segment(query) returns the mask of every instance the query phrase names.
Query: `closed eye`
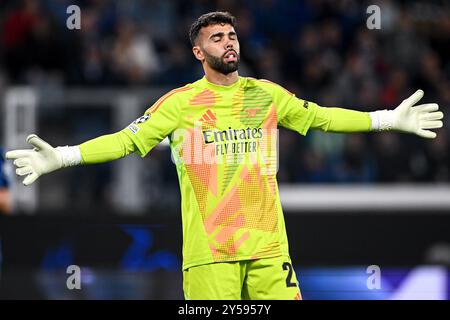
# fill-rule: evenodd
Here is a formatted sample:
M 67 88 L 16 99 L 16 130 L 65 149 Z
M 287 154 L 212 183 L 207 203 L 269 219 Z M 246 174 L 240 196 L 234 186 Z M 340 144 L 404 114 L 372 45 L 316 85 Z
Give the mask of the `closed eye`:
M 214 34 L 210 36 L 210 39 L 214 42 L 218 42 L 222 40 L 222 38 L 226 35 L 222 32 L 221 32 Z M 235 41 L 233 40 L 237 40 L 237 36 L 236 32 L 229 32 L 228 35 L 229 39 Z
M 216 33 L 210 36 L 210 40 L 211 39 L 215 42 L 220 41 L 224 35 L 224 33 L 222 32 L 218 32 L 220 33 Z

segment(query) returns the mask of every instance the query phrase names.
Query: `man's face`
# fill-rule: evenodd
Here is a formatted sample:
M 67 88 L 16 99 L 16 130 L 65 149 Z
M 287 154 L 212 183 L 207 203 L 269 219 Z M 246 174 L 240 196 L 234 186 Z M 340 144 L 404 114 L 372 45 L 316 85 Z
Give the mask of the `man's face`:
M 196 58 L 207 63 L 212 69 L 224 74 L 228 74 L 237 70 L 240 58 L 239 54 L 240 54 L 239 44 L 235 30 L 230 24 L 217 24 L 205 27 L 200 30 L 197 44 L 193 49 Z

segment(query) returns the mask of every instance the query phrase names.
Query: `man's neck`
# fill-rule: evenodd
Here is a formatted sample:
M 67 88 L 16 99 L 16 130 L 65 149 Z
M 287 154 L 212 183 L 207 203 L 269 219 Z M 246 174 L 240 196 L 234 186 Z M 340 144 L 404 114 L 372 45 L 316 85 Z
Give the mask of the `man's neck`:
M 235 71 L 226 75 L 218 72 L 205 72 L 205 76 L 207 80 L 211 83 L 218 85 L 227 86 L 231 85 L 237 82 L 239 78 L 238 73 L 238 71 Z

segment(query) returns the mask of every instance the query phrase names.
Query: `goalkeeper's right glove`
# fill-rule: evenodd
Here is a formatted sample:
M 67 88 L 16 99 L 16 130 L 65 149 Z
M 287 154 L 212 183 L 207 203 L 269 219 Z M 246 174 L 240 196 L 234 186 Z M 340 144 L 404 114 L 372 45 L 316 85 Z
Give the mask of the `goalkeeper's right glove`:
M 60 147 L 54 148 L 49 144 L 34 134 L 27 136 L 27 142 L 34 146 L 34 149 L 26 150 L 14 150 L 6 153 L 6 159 L 14 160 L 14 164 L 17 168 L 15 173 L 20 176 L 26 176 L 22 183 L 26 186 L 30 185 L 42 175 L 52 172 L 61 168 L 77 165 L 81 163 L 81 155 L 78 147 Z

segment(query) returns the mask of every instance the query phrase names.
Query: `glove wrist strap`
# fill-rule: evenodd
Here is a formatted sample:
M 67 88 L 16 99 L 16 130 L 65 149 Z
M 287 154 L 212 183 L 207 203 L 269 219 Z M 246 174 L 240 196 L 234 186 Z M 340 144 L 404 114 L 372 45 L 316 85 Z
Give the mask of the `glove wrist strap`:
M 394 129 L 394 117 L 393 110 L 378 110 L 380 111 L 370 112 L 369 114 L 371 118 L 371 126 L 372 130 L 377 131 L 388 131 Z
M 60 147 L 54 148 L 58 151 L 61 156 L 62 162 L 62 166 L 63 168 L 67 167 L 74 166 L 81 164 L 82 159 L 80 150 L 78 146 L 62 146 L 64 147 Z

